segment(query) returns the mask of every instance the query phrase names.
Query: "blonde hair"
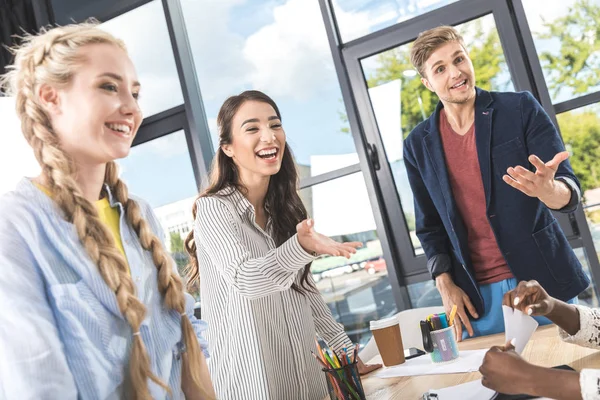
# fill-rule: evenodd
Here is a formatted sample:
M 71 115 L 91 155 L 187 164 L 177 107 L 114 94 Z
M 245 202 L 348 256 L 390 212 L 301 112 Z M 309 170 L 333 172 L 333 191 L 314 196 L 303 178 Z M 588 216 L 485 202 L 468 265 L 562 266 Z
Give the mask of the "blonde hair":
M 96 265 L 103 279 L 115 294 L 119 308 L 132 329 L 132 333 L 138 333 L 146 312 L 145 306 L 136 296 L 136 289 L 128 270 L 127 261 L 117 248 L 108 229 L 101 221 L 93 204 L 84 197 L 75 180 L 76 167 L 69 155 L 63 150 L 49 118 L 38 98 L 39 86 L 46 83 L 61 88 L 69 83 L 78 68 L 85 60 L 79 50 L 84 46 L 95 44 L 108 44 L 126 50 L 123 42 L 97 27 L 97 22 L 90 22 L 42 30 L 38 35 L 27 35 L 22 38 L 22 44 L 12 50 L 16 58 L 8 73 L 0 79 L 0 83 L 8 93 L 16 98 L 16 110 L 21 120 L 22 133 L 34 151 L 54 200 L 62 211 L 64 218 L 75 226 L 79 238 L 87 253 Z M 165 305 L 181 314 L 181 326 L 184 342 L 188 352 L 183 373 L 192 379 L 192 383 L 206 399 L 212 397 L 201 382 L 201 350 L 191 323 L 185 312 L 184 284 L 173 268 L 173 262 L 143 217 L 138 204 L 129 197 L 126 185 L 118 176 L 117 164 L 110 162 L 106 166 L 105 181 L 119 202 L 123 204 L 128 223 L 134 228 L 144 249 L 151 252 L 157 270 L 158 290 L 163 297 Z M 136 399 L 149 399 L 148 378 L 167 390 L 171 390 L 151 370 L 149 357 L 140 334 L 134 334 L 129 366 L 132 393 L 129 397 Z
M 410 55 L 411 63 L 417 70 L 422 77 L 425 77 L 424 65 L 434 51 L 449 42 L 456 41 L 466 50 L 466 48 L 463 37 L 460 34 L 453 26 L 440 26 L 420 33 L 418 37 L 412 46 Z

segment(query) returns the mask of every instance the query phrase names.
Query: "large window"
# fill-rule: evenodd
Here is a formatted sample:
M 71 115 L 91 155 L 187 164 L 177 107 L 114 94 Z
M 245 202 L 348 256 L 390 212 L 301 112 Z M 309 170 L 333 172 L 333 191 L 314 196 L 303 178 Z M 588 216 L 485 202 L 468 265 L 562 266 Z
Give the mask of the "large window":
M 539 0 L 524 0 L 523 5 L 525 9 L 529 26 L 534 37 L 535 45 L 543 70 L 551 97 L 554 103 L 559 102 L 600 90 L 600 55 L 598 51 L 600 40 L 597 30 L 600 19 L 600 0 L 546 0 L 541 8 Z
M 388 277 L 386 263 L 382 256 L 382 247 L 376 231 L 375 223 L 362 173 L 357 173 L 303 189 L 299 192 L 309 213 L 314 218 L 316 230 L 339 241 L 360 241 L 364 245 L 349 259 L 342 257 L 328 257 L 320 258 L 313 262 L 311 271 L 320 291 L 336 319 L 345 326 L 347 332 L 353 341 L 365 344 L 370 337 L 369 321 L 395 315 L 397 309 Z
M 135 65 L 142 88 L 140 94 L 140 106 L 145 118 L 149 116 L 182 104 L 183 98 L 163 9 L 160 0 L 155 0 L 110 20 L 102 24 L 101 27 L 125 42 L 130 57 Z
M 340 91 L 318 2 L 302 0 L 235 2 L 182 0 L 186 25 L 215 149 L 218 148 L 216 121 L 218 110 L 226 98 L 247 89 L 255 89 L 263 91 L 274 99 L 281 111 L 288 142 L 300 167 L 301 177 L 313 176 L 349 165 L 358 163 L 353 139 L 346 120 Z M 323 157 L 344 156 L 335 158 L 336 163 L 322 163 Z

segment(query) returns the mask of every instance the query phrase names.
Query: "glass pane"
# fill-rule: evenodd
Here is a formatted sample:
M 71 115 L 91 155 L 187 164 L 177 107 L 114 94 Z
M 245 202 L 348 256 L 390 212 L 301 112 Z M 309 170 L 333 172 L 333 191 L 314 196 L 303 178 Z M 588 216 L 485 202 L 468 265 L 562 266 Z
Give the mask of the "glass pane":
M 249 89 L 261 90 L 273 98 L 280 108 L 288 142 L 295 155 L 303 176 L 313 176 L 358 163 L 354 142 L 345 116 L 341 93 L 321 15 L 318 1 L 290 0 L 286 2 L 269 0 L 236 2 L 181 0 L 189 38 L 215 149 L 219 148 L 216 119 L 219 108 L 227 97 Z
M 350 175 L 300 190 L 300 195 L 310 215 L 314 218 L 316 229 L 321 233 L 340 241 L 359 241 L 363 243 L 363 247 L 349 259 L 341 257 L 324 257 L 312 262 L 312 273 L 319 289 L 337 321 L 343 324 L 351 339 L 364 345 L 370 337 L 369 321 L 394 315 L 397 310 L 387 272 L 386 264 L 382 256 L 382 247 L 377 235 L 375 223 L 362 172 Z
M 139 103 L 145 118 L 179 105 L 183 103 L 183 99 L 163 9 L 160 1 L 155 0 L 101 24 L 101 27 L 124 41 L 126 45 L 130 56 L 136 68 L 142 87 Z M 139 27 L 148 27 L 148 29 L 139 29 Z
M 197 189 L 184 131 L 179 131 L 131 148 L 130 155 L 126 158 L 118 161 L 120 167 L 123 180 L 127 183 L 130 193 L 140 196 L 152 206 L 163 228 L 165 235 L 164 239 L 167 249 L 174 257 L 182 274 L 182 267 L 188 263 L 187 254 L 183 247 L 183 240 L 193 228 L 192 207 L 197 194 Z
M 0 175 L 0 195 L 5 193 L 14 189 L 17 184 L 24 176 L 31 177 L 37 176 L 41 171 L 33 152 L 26 140 L 21 132 L 21 123 L 15 112 L 15 103 L 13 98 L 5 97 L 0 97 L 0 121 L 2 121 L 2 133 L 0 136 L 0 169 L 2 172 Z
M 370 33 L 374 32 L 449 4 L 453 3 L 458 0 L 404 0 L 400 1 L 396 0 L 338 0 L 333 2 L 334 9 L 340 32 L 343 41 L 346 42 L 353 40 Z
M 423 250 L 415 233 L 415 222 L 413 198 L 403 160 L 403 140 L 419 123 L 427 118 L 434 111 L 439 98 L 424 86 L 410 62 L 410 54 L 411 44 L 405 44 L 361 61 L 368 87 L 371 102 L 385 149 L 386 155 L 394 176 L 396 186 L 402 205 L 413 244 L 415 255 L 423 254 Z M 474 67 L 477 86 L 487 90 L 510 91 L 514 89 L 492 15 L 488 15 L 456 27 L 463 37 Z
M 433 280 L 429 279 L 429 280 L 408 285 L 407 287 L 413 308 L 421 308 L 426 307 L 441 306 L 443 305 L 442 300 Z
M 596 255 L 600 258 L 600 104 L 593 104 L 574 110 L 559 114 L 557 118 L 562 136 L 567 148 L 571 154 L 569 160 L 577 177 L 580 181 L 583 195 L 583 206 L 595 246 Z M 596 282 L 583 295 L 593 299 L 597 307 L 596 288 Z M 583 253 L 583 249 L 579 249 L 578 256 L 585 268 L 588 268 L 588 257 L 593 255 Z
M 597 27 L 600 22 L 600 0 L 552 0 L 544 2 L 544 6 L 540 7 L 540 0 L 524 0 L 523 4 L 543 71 L 552 99 L 553 103 L 561 102 L 569 99 L 600 90 L 600 55 L 597 50 L 600 43 L 600 38 L 597 33 Z

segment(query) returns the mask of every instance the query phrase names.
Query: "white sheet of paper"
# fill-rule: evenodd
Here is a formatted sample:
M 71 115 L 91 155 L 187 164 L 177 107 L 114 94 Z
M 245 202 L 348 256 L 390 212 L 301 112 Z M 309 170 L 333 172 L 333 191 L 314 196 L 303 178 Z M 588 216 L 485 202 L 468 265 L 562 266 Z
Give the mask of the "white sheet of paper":
M 433 363 L 429 355 L 425 355 L 408 360 L 404 363 L 393 367 L 385 367 L 377 372 L 375 376 L 378 378 L 388 378 L 408 376 L 446 374 L 472 372 L 478 371 L 481 365 L 487 349 L 478 350 L 461 351 L 458 360 L 445 364 L 437 364 Z
M 496 396 L 496 392 L 483 386 L 480 378 L 474 381 L 441 389 L 431 390 L 429 391 L 430 395 L 434 393 L 438 395 L 438 400 L 491 400 Z
M 515 334 L 513 333 L 515 325 L 513 322 L 514 313 L 512 307 L 504 306 L 503 304 L 502 308 L 504 320 L 505 332 L 505 337 L 510 339 L 505 340 L 505 342 L 515 337 Z
M 503 311 L 505 327 L 505 335 L 506 341 L 512 340 L 514 338 L 516 342 L 515 345 L 515 351 L 520 354 L 522 353 L 525 347 L 538 326 L 538 322 L 534 318 L 522 313 L 522 312 L 503 305 Z

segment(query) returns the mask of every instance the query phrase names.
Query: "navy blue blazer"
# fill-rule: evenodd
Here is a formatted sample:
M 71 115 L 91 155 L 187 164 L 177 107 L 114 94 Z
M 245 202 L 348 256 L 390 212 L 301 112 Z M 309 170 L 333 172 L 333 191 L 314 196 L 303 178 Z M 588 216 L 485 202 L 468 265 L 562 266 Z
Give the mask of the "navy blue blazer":
M 564 149 L 560 136 L 550 119 L 536 99 L 528 92 L 512 93 L 490 92 L 477 88 L 475 107 L 475 130 L 477 151 L 485 194 L 487 215 L 499 247 L 513 275 L 519 280 L 537 280 L 551 296 L 564 300 L 574 298 L 588 286 L 589 281 L 558 223 L 549 209 L 539 199 L 530 197 L 506 184 L 502 179 L 508 167 L 520 165 L 535 172 L 527 157 L 533 153 L 546 163 Z M 439 130 L 439 113 L 443 106 L 441 101 L 433 114 L 414 129 L 404 141 L 404 159 L 415 202 L 416 233 L 428 259 L 428 266 L 433 277 L 443 272 L 450 272 L 455 282 L 470 298 L 480 315 L 484 315 L 484 305 L 474 273 L 468 246 L 467 231 L 453 196 L 446 165 L 443 146 Z M 573 190 L 580 194 L 580 187 L 568 160 L 561 163 L 556 174 L 556 179 L 562 179 L 571 184 Z M 578 206 L 578 199 L 559 211 L 572 212 Z

